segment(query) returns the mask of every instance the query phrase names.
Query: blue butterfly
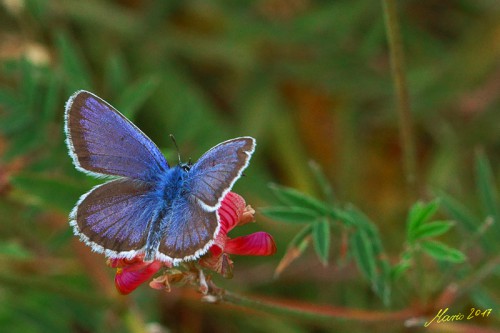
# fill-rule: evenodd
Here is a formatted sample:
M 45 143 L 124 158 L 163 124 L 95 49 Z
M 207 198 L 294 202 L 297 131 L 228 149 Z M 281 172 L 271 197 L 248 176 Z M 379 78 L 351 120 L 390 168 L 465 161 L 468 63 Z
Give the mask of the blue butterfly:
M 248 137 L 241 137 L 223 142 L 207 151 L 195 164 L 181 163 L 171 168 L 155 144 L 139 129 L 108 103 L 88 91 L 78 91 L 66 102 L 65 121 L 66 143 L 76 168 L 85 173 L 98 177 L 114 177 L 107 182 L 97 186 L 81 197 L 70 214 L 70 223 L 76 235 L 96 252 L 100 252 L 111 258 L 132 258 L 139 254 L 144 254 L 144 261 L 159 260 L 175 264 L 196 259 L 208 251 L 220 229 L 220 220 L 217 212 L 222 200 L 248 165 L 256 144 L 255 139 Z

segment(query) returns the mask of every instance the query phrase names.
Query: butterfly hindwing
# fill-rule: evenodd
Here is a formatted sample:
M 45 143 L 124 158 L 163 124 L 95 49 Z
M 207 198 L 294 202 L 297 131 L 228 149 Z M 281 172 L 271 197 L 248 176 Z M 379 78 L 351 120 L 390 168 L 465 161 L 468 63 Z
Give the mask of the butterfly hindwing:
M 170 220 L 164 231 L 164 237 L 161 242 L 158 250 L 160 257 L 165 256 L 172 258 L 175 263 L 179 261 L 193 260 L 206 252 L 212 243 L 219 229 L 219 219 L 216 212 L 206 212 L 201 207 L 194 199 L 186 196 L 181 196 L 173 202 Z
M 151 184 L 131 180 L 117 179 L 97 186 L 82 196 L 70 216 L 70 223 L 73 227 L 74 233 L 97 252 L 104 252 L 109 257 L 132 257 L 144 247 L 150 222 L 154 219 L 158 209 L 158 199 L 153 195 Z
M 65 129 L 67 136 L 67 142 L 70 153 L 77 168 L 84 172 L 99 176 L 119 176 L 148 181 L 154 180 L 157 174 L 168 169 L 168 165 L 164 157 L 154 143 L 132 123 L 105 101 L 87 91 L 77 91 L 68 101 L 66 105 L 65 122 Z

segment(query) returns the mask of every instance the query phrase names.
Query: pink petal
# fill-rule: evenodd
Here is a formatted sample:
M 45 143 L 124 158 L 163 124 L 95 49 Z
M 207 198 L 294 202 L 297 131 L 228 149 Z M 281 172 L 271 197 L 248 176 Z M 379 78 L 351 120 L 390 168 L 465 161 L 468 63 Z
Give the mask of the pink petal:
M 124 295 L 128 294 L 137 288 L 141 284 L 150 279 L 163 265 L 163 263 L 159 261 L 154 261 L 150 263 L 146 263 L 142 261 L 138 261 L 122 268 L 118 268 L 115 278 L 115 285 L 117 289 L 120 293 Z
M 143 262 L 143 255 L 138 255 L 130 259 L 122 258 L 118 258 L 108 259 L 108 263 L 107 261 L 108 266 L 112 267 L 113 268 L 121 268 L 126 267 L 137 264 Z
M 221 255 L 225 246 L 227 236 L 220 234 L 216 237 L 215 244 L 210 247 L 209 250 L 209 251 L 211 255 L 216 257 Z
M 233 239 L 229 239 L 226 244 L 224 251 L 229 254 L 241 255 L 264 256 L 268 256 L 274 254 L 276 251 L 276 246 L 272 236 L 265 232 L 257 232 L 252 234 L 240 237 Z
M 222 201 L 220 207 L 217 211 L 219 215 L 221 224 L 221 229 L 219 233 L 225 235 L 237 225 L 244 211 L 246 206 L 245 201 L 241 196 L 233 192 L 228 192 Z
M 167 275 L 163 275 L 154 279 L 149 284 L 150 287 L 157 290 L 165 290 L 169 292 L 171 291 L 171 288 L 168 280 L 168 276 Z
M 240 226 L 251 222 L 255 222 L 255 210 L 249 205 L 247 205 L 244 210 L 239 220 L 238 225 Z

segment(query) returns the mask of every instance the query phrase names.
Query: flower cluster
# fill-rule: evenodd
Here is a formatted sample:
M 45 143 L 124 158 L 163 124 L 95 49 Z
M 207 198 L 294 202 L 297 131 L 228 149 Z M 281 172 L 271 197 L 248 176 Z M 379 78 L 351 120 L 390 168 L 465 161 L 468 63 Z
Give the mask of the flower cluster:
M 206 289 L 206 283 L 203 273 L 203 268 L 216 272 L 227 278 L 232 277 L 233 263 L 229 255 L 269 256 L 276 252 L 276 247 L 272 236 L 264 232 L 258 232 L 248 235 L 231 239 L 227 234 L 235 227 L 253 221 L 255 212 L 250 206 L 246 206 L 244 199 L 234 192 L 229 192 L 224 198 L 218 211 L 221 227 L 213 245 L 209 249 L 208 253 L 198 260 L 199 270 L 194 263 L 183 268 L 173 268 L 171 263 L 158 261 L 148 262 L 143 262 L 143 255 L 136 256 L 132 259 L 112 259 L 108 261 L 108 265 L 117 269 L 115 279 L 115 285 L 120 294 L 128 294 L 134 290 L 141 284 L 151 279 L 162 267 L 166 269 L 163 275 L 153 280 L 149 285 L 153 288 L 170 290 L 170 283 L 188 283 L 201 285 L 201 289 Z

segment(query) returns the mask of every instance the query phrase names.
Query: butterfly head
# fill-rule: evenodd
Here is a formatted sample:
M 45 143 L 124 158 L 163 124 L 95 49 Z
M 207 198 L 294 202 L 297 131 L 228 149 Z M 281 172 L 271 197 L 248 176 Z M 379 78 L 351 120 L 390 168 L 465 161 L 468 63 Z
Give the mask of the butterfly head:
M 188 172 L 189 172 L 192 166 L 192 164 L 190 160 L 188 163 L 179 163 L 179 166 L 183 171 Z

